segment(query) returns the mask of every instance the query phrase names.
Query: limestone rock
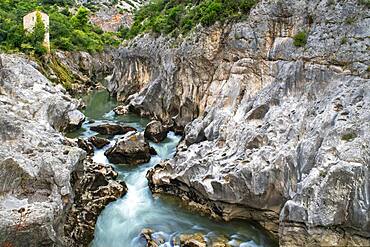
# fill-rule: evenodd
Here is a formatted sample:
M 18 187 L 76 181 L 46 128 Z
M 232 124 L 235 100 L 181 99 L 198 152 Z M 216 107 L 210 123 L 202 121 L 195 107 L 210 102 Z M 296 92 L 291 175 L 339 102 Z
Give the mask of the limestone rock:
M 149 162 L 150 158 L 151 158 L 150 153 L 151 153 L 149 144 L 144 138 L 142 134 L 138 133 L 134 134 L 121 138 L 123 139 L 118 140 L 116 144 L 105 152 L 105 154 L 110 162 L 117 164 L 126 164 L 135 165 Z
M 93 144 L 96 148 L 100 149 L 110 144 L 110 141 L 104 138 L 101 138 L 99 137 L 94 136 L 89 138 L 89 142 Z
M 201 235 L 203 234 L 183 234 L 179 236 L 180 242 L 180 246 L 191 247 L 206 247 L 207 245 L 206 240 L 205 242 L 204 236 Z
M 146 243 L 146 247 L 159 247 L 159 243 L 158 243 L 152 238 L 153 230 L 146 228 L 147 229 L 143 229 L 140 235 L 141 235 L 141 237 L 145 239 Z
M 82 166 L 82 162 L 86 155 L 84 151 L 76 147 L 65 145 L 66 141 L 62 135 L 56 131 L 64 129 L 68 112 L 76 111 L 77 103 L 55 87 L 35 68 L 34 63 L 18 55 L 10 55 L 0 54 L 0 245 L 9 246 L 67 246 L 66 236 L 63 229 L 65 216 L 74 198 L 74 192 L 70 182 L 72 172 Z
M 168 133 L 168 129 L 162 125 L 163 124 L 159 121 L 153 121 L 149 123 L 148 123 L 145 130 L 144 135 L 144 137 L 156 143 L 160 143 L 161 142 L 166 138 Z
M 132 131 L 136 131 L 136 129 L 132 127 L 126 126 L 122 126 L 118 124 L 108 123 L 104 123 L 106 124 L 102 124 L 95 126 L 91 126 L 90 128 L 91 130 L 103 135 L 123 135 L 127 133 Z
M 127 106 L 119 105 L 121 106 L 116 106 L 118 107 L 114 108 L 113 112 L 114 111 L 116 115 L 124 115 L 128 113 L 129 113 L 129 107 Z
M 100 27 L 103 31 L 108 32 L 117 32 L 120 27 L 130 27 L 133 23 L 133 13 L 141 6 L 147 2 L 147 0 L 129 0 L 131 1 L 123 0 L 118 0 L 114 1 L 108 0 L 93 0 L 88 2 L 91 4 L 88 6 L 93 6 L 93 13 L 90 17 L 90 21 L 94 24 Z M 77 0 L 77 2 L 86 3 L 86 1 L 82 0 Z
M 77 143 L 78 147 L 84 150 L 89 155 L 93 155 L 94 153 L 94 146 L 90 142 L 79 138 L 77 141 Z
M 195 201 L 226 220 L 234 218 L 250 219 L 258 222 L 280 241 L 281 246 L 291 246 L 295 243 L 310 243 L 314 246 L 337 245 L 370 245 L 369 189 L 370 137 L 369 114 L 370 110 L 369 39 L 369 9 L 358 1 L 283 0 L 279 1 L 259 1 L 246 20 L 238 23 L 199 28 L 185 39 L 174 39 L 146 34 L 134 40 L 120 51 L 115 64 L 114 74 L 108 86 L 111 93 L 141 115 L 154 117 L 166 124 L 174 123 L 185 128 L 184 140 L 179 146 L 174 159 L 163 162 L 148 173 L 152 191 L 170 193 Z M 293 46 L 294 35 L 303 30 L 307 31 L 307 44 L 303 47 Z
M 68 214 L 64 229 L 74 241 L 74 246 L 88 246 L 94 238 L 94 228 L 98 217 L 105 206 L 126 194 L 127 188 L 124 182 L 119 182 L 115 181 L 118 174 L 114 171 L 112 167 L 101 164 L 92 163 L 91 161 L 85 161 L 84 170 L 76 170 L 72 175 L 72 182 L 76 195 L 76 197 L 72 207 Z
M 67 114 L 67 125 L 64 127 L 66 132 L 70 132 L 76 130 L 80 128 L 85 119 L 85 117 L 83 113 L 82 113 L 78 110 L 72 110 L 74 111 L 69 111 Z
M 106 50 L 103 52 L 91 54 L 84 52 L 76 52 L 58 51 L 51 55 L 51 57 L 44 62 L 43 66 L 46 73 L 55 83 L 62 84 L 72 84 L 68 90 L 74 94 L 80 94 L 98 86 L 98 83 L 104 81 L 106 77 L 112 75 L 112 68 L 111 63 L 114 58 L 115 54 L 112 50 Z M 69 76 L 66 78 L 65 74 Z

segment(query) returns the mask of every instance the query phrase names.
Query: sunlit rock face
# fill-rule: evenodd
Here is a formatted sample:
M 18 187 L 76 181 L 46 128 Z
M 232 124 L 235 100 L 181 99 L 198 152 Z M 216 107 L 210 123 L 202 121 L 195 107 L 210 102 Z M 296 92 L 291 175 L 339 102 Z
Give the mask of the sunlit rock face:
M 121 51 L 115 65 L 114 74 L 108 89 L 130 109 L 142 114 L 154 116 L 166 123 L 185 127 L 185 136 L 174 159 L 162 163 L 148 174 L 153 191 L 177 194 L 206 206 L 225 219 L 242 218 L 256 220 L 278 238 L 282 246 L 292 246 L 298 243 L 310 243 L 314 246 L 323 245 L 369 245 L 370 220 L 369 201 L 370 130 L 369 29 L 369 10 L 357 1 L 260 1 L 245 22 L 224 26 L 217 25 L 207 29 L 199 29 L 182 41 L 147 35 L 138 38 Z M 302 47 L 293 46 L 294 34 L 306 29 L 308 36 L 307 44 Z
M 7 246 L 62 246 L 64 243 L 63 218 L 74 197 L 74 193 L 70 183 L 70 172 L 80 167 L 86 153 L 79 148 L 64 146 L 64 137 L 55 129 L 62 130 L 68 127 L 70 113 L 76 113 L 77 102 L 61 92 L 60 88 L 52 86 L 50 82 L 36 69 L 37 65 L 16 55 L 8 55 L 0 54 L 0 208 L 0 244 Z
M 92 14 L 90 17 L 90 21 L 94 24 L 101 28 L 105 32 L 117 32 L 120 27 L 130 27 L 133 22 L 133 13 L 144 4 L 149 1 L 145 0 L 129 0 L 131 1 L 123 0 L 119 0 L 115 1 L 109 0 L 94 0 L 90 1 L 84 0 L 77 0 L 76 2 L 92 10 Z

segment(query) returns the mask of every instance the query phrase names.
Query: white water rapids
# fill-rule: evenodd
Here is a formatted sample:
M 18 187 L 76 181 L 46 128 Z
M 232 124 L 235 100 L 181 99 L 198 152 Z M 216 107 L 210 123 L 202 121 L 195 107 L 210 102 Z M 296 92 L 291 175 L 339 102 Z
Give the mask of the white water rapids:
M 212 220 L 191 211 L 180 200 L 167 196 L 154 197 L 149 189 L 146 174 L 148 170 L 162 160 L 173 158 L 177 145 L 181 137 L 171 132 L 165 141 L 159 144 L 149 143 L 159 154 L 152 157 L 149 163 L 135 166 L 121 165 L 112 165 L 119 174 L 119 179 L 126 182 L 129 191 L 125 196 L 107 206 L 99 217 L 96 225 L 95 238 L 91 247 L 146 247 L 146 241 L 140 237 L 141 231 L 146 228 L 153 230 L 153 238 L 161 242 L 162 247 L 179 246 L 179 235 L 184 234 L 199 233 L 204 234 L 207 241 L 207 246 L 213 246 L 212 242 L 221 237 L 229 239 L 229 246 L 245 247 L 266 246 L 272 245 L 268 238 L 255 226 L 247 222 L 240 221 L 227 223 Z M 82 130 L 74 134 L 84 138 L 97 134 L 89 130 L 89 126 L 103 122 L 113 122 L 132 126 L 142 132 L 148 120 L 132 115 L 118 117 L 111 111 L 115 104 L 105 91 L 98 91 L 84 98 L 87 104 L 85 111 L 88 120 L 83 126 Z M 95 150 L 94 161 L 105 164 L 109 163 L 104 154 L 107 147 L 101 150 Z M 111 137 L 112 145 L 120 136 Z

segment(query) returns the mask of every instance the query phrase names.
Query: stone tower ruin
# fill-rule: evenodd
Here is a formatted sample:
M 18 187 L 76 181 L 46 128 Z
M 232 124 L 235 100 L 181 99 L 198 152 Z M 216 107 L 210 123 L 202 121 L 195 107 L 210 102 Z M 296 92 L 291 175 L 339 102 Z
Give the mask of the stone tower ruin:
M 35 11 L 26 15 L 23 19 L 23 23 L 24 29 L 28 32 L 33 32 L 34 29 L 36 24 L 37 18 L 37 16 L 38 12 L 41 16 L 41 18 L 45 26 L 45 30 L 44 45 L 47 49 L 49 53 L 50 51 L 50 43 L 49 24 L 49 16 L 46 14 L 40 11 Z

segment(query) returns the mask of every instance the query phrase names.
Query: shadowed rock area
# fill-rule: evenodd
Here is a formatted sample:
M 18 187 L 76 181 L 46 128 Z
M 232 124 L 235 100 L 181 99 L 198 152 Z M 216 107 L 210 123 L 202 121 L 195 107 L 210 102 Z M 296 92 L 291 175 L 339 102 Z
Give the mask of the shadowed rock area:
M 90 128 L 91 130 L 103 135 L 123 135 L 127 133 L 132 131 L 136 131 L 136 129 L 131 127 L 118 125 L 119 124 L 105 123 L 107 124 L 96 125 L 98 126 L 93 126 Z
M 369 135 L 370 131 L 369 28 L 369 9 L 357 1 L 285 1 L 259 1 L 246 21 L 235 24 L 198 29 L 184 40 L 155 37 L 148 34 L 134 40 L 126 48 L 122 48 L 115 64 L 114 75 L 107 88 L 121 101 L 133 111 L 159 119 L 167 125 L 185 126 L 185 135 L 174 159 L 161 163 L 147 174 L 153 191 L 174 194 L 188 200 L 197 202 L 200 207 L 227 220 L 239 218 L 257 221 L 279 240 L 281 246 L 294 246 L 298 245 L 319 246 L 370 245 L 369 178 L 370 152 Z M 294 35 L 303 30 L 307 33 L 307 43 L 302 47 L 294 46 Z

